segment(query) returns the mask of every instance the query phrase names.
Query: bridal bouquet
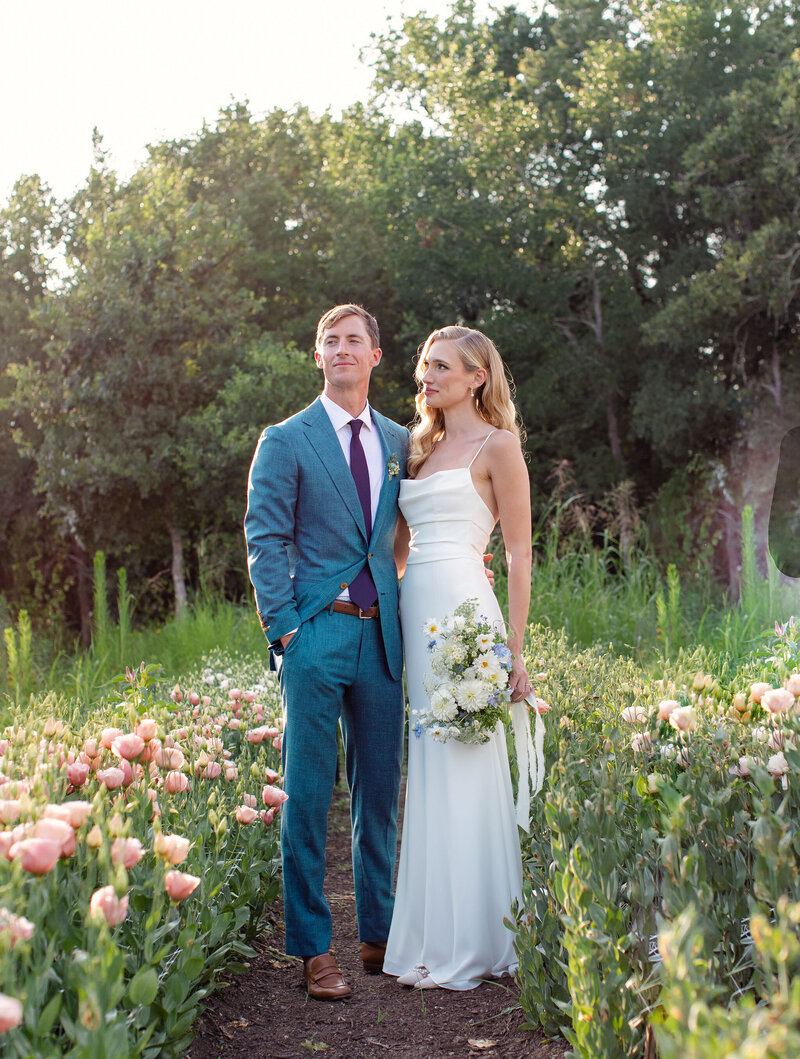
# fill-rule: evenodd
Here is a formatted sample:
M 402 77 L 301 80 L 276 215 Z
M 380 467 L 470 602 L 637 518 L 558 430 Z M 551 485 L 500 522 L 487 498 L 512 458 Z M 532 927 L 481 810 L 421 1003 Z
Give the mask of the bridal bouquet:
M 438 741 L 445 742 L 452 738 L 469 743 L 484 743 L 488 741 L 498 721 L 506 721 L 510 692 L 507 686 L 513 658 L 501 630 L 477 612 L 477 600 L 471 599 L 463 603 L 440 622 L 431 620 L 424 625 L 423 632 L 427 636 L 430 655 L 430 670 L 425 679 L 425 688 L 429 696 L 430 706 L 428 711 L 415 711 L 417 718 L 412 729 L 418 737 L 427 728 Z

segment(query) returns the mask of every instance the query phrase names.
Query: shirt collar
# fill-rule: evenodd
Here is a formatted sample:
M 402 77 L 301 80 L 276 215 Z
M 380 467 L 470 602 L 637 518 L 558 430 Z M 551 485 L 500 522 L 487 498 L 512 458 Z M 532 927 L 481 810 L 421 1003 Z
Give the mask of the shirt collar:
M 344 409 L 322 392 L 320 399 L 331 421 L 334 428 L 337 432 L 345 427 L 349 427 L 349 423 L 353 417 Z M 373 425 L 368 402 L 358 417 L 370 431 Z

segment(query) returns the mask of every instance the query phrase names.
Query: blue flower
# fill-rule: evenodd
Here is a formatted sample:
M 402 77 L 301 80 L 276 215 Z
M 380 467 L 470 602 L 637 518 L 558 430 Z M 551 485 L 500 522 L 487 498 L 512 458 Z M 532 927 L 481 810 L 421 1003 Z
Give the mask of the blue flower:
M 423 729 L 421 722 L 418 721 L 413 725 L 412 730 L 415 736 L 419 738 L 421 736 Z
M 434 639 L 431 639 L 428 643 L 428 649 L 429 651 L 433 651 L 437 645 L 438 640 Z
M 504 663 L 512 661 L 512 654 L 506 644 L 499 643 L 492 646 L 493 653 Z

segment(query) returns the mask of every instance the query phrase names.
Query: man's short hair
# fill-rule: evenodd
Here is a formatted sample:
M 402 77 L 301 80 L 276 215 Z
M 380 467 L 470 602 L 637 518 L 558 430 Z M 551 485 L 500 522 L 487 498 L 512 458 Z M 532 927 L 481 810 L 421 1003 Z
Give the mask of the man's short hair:
M 324 331 L 334 325 L 347 316 L 357 316 L 363 320 L 372 344 L 372 349 L 380 348 L 380 338 L 378 325 L 376 320 L 363 306 L 352 304 L 344 304 L 333 307 L 322 316 L 318 323 L 316 337 L 316 348 L 320 347 Z

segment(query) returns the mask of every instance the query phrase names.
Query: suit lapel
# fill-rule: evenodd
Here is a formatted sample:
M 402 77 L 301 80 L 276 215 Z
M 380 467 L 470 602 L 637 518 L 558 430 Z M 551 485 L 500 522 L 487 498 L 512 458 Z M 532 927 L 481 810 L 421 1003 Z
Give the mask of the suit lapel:
M 394 522 L 397 514 L 397 498 L 399 491 L 399 474 L 390 477 L 387 469 L 385 469 L 383 481 L 373 527 L 373 536 L 382 532 L 382 524 L 388 516 Z M 387 436 L 387 431 L 379 420 L 374 409 L 370 408 L 373 422 L 380 438 L 383 454 L 384 468 L 387 468 L 392 455 L 399 460 L 399 451 L 390 452 L 389 442 L 394 440 Z
M 363 514 L 354 481 L 334 428 L 320 400 L 318 398 L 307 410 L 303 418 L 306 436 L 310 444 L 317 454 L 325 471 L 339 494 L 345 507 L 353 516 L 362 534 L 366 539 L 366 530 Z

